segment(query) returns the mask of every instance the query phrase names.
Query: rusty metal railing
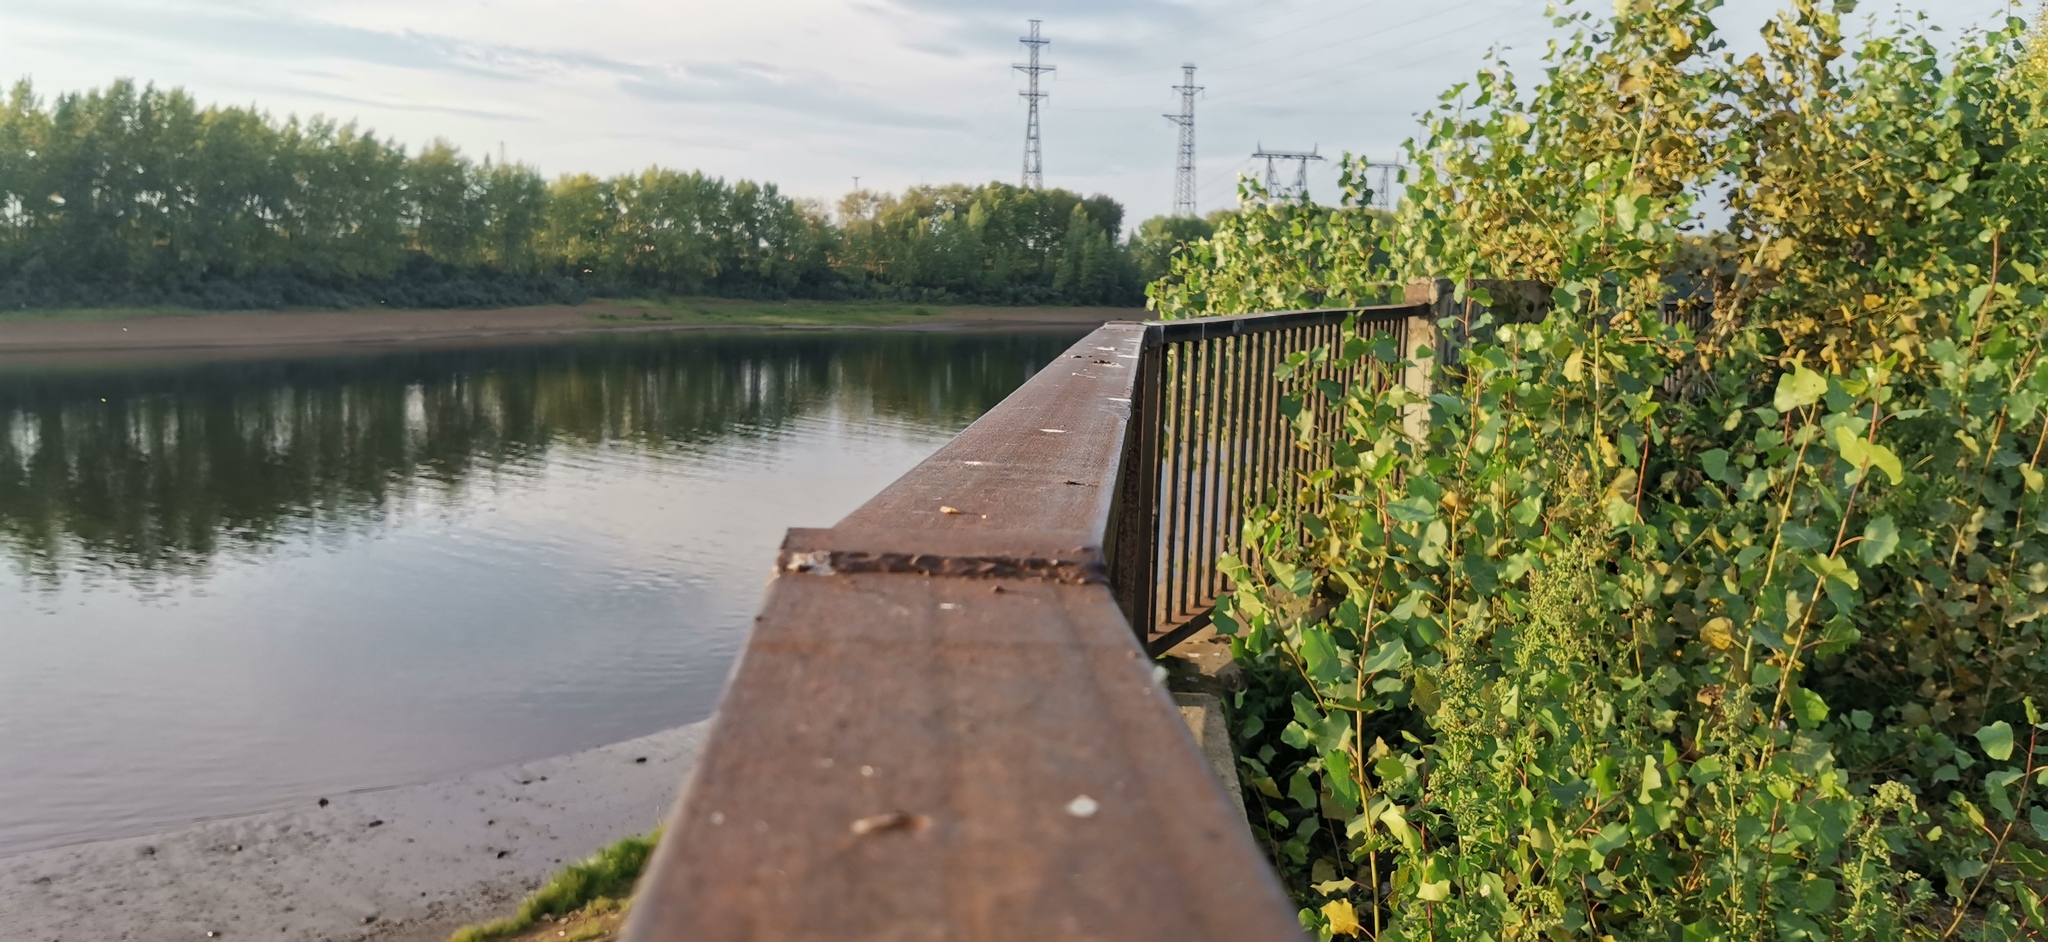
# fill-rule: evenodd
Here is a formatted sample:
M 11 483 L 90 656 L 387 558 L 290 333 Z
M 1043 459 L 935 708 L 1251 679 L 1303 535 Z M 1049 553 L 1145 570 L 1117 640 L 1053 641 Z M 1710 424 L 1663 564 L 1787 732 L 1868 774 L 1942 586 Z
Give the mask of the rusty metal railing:
M 1279 408 L 1286 387 L 1273 373 L 1289 354 L 1340 341 L 1348 318 L 1361 333 L 1392 332 L 1412 359 L 1433 307 L 1420 305 L 1103 325 L 925 461 L 831 529 L 789 531 L 762 609 L 630 915 L 628 942 L 699 940 L 1300 940 L 1296 910 L 1205 761 L 1146 654 L 1200 628 L 1222 585 L 1215 556 L 1235 547 L 1243 507 L 1329 459 L 1297 447 Z M 1327 364 L 1288 382 L 1341 379 Z
M 1346 384 L 1364 379 L 1368 363 L 1341 369 L 1334 358 L 1281 380 L 1274 374 L 1293 355 L 1322 347 L 1339 351 L 1347 337 L 1389 336 L 1405 356 L 1426 331 L 1430 306 L 1420 303 L 1146 322 L 1136 393 L 1136 434 L 1128 480 L 1130 517 L 1119 528 L 1117 578 L 1128 616 L 1151 651 L 1161 652 L 1208 625 L 1217 597 L 1228 588 L 1216 562 L 1223 553 L 1242 554 L 1239 539 L 1246 508 L 1275 501 L 1281 491 L 1327 463 L 1330 455 L 1297 447 L 1295 431 L 1281 409 L 1284 398 L 1321 380 Z

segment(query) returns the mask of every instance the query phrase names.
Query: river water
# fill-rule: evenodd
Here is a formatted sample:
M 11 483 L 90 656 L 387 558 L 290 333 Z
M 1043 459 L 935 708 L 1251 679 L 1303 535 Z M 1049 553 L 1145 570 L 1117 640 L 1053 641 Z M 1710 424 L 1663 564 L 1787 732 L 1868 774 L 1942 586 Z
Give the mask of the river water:
M 831 524 L 934 450 L 1071 343 L 1072 333 L 866 333 L 649 336 L 479 350 L 144 367 L 0 368 L 0 855 L 287 807 L 339 792 L 414 782 L 592 747 L 702 718 L 710 712 L 758 602 L 783 530 Z

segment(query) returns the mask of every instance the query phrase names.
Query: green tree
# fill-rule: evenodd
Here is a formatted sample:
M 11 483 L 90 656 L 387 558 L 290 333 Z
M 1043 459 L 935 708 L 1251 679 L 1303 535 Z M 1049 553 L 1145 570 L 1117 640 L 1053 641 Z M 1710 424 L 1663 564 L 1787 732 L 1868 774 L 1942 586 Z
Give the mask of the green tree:
M 1143 281 L 1149 284 L 1167 277 L 1170 259 L 1185 246 L 1212 237 L 1216 227 L 1200 217 L 1155 216 L 1140 225 L 1131 238 L 1130 245 L 1133 260 Z

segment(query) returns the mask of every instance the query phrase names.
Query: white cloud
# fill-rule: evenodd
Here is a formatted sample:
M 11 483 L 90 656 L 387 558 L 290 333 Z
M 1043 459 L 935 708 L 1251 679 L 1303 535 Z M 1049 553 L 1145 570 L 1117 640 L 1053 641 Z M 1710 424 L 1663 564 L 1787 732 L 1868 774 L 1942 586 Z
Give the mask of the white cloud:
M 548 172 L 621 172 L 654 163 L 778 182 L 791 193 L 834 199 L 858 174 L 867 186 L 1015 178 L 1019 170 L 1024 113 L 1013 64 L 1026 17 L 1045 20 L 1046 61 L 1058 66 L 1044 114 L 1047 184 L 1115 195 L 1140 219 L 1168 208 L 1175 134 L 1160 114 L 1173 109 L 1181 62 L 1196 61 L 1207 96 L 1196 106 L 1204 208 L 1229 204 L 1234 176 L 1256 144 L 1390 157 L 1440 91 L 1475 71 L 1488 48 L 1505 47 L 1511 62 L 1531 61 L 1552 32 L 1538 0 L 1047 0 L 1027 5 L 991 0 L 782 0 L 716 4 L 707 0 L 36 0 L 0 0 L 0 61 L 33 78 L 44 94 L 101 85 L 118 75 L 187 88 L 201 100 L 259 104 L 268 110 L 350 118 L 414 146 L 443 136 L 477 154 L 504 149 Z M 1951 29 L 1983 24 L 2013 8 L 2008 0 L 1908 0 Z M 1716 16 L 1744 41 L 1777 2 L 1736 0 Z M 1324 164 L 1312 178 L 1312 189 L 1329 194 L 1335 169 Z

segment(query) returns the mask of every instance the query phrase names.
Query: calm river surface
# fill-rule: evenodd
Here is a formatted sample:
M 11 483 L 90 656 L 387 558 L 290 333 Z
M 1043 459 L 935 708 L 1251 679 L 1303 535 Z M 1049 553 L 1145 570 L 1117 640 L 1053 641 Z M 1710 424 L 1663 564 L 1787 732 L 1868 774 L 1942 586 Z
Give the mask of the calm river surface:
M 296 805 L 327 793 L 413 782 L 591 747 L 699 719 L 710 712 L 759 599 L 784 528 L 829 525 L 924 457 L 1059 353 L 1075 335 L 871 332 L 855 334 L 768 333 L 596 339 L 544 347 L 176 366 L 0 370 L 0 855 Z

